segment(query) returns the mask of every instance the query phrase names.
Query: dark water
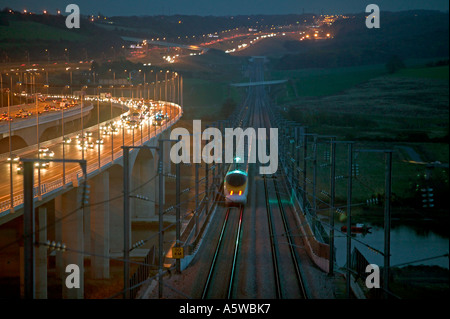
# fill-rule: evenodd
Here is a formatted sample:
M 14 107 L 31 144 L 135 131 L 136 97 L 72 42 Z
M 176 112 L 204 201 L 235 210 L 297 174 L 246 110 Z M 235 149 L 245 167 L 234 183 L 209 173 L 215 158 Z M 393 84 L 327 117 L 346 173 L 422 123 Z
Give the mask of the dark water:
M 420 232 L 410 226 L 400 225 L 395 227 L 391 228 L 391 258 L 390 262 L 391 266 L 395 266 L 399 264 L 442 255 L 449 252 L 449 238 L 431 231 Z M 368 226 L 372 226 L 371 232 L 365 235 L 357 234 L 355 238 L 382 252 L 384 249 L 384 228 L 370 225 Z M 339 266 L 343 266 L 346 262 L 346 238 L 341 232 L 335 232 L 336 261 Z M 370 263 L 373 263 L 383 267 L 384 257 L 354 240 L 352 240 L 352 248 L 357 247 Z M 410 264 L 413 265 L 437 265 L 449 269 L 449 260 L 447 256 L 435 259 Z M 336 224 L 340 228 L 344 224 Z

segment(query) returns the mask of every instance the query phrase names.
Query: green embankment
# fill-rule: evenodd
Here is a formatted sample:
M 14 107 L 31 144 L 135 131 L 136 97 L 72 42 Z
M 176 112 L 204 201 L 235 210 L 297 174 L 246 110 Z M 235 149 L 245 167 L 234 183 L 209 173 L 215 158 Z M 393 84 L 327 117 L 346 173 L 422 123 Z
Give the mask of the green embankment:
M 200 119 L 213 120 L 224 119 L 219 116 L 225 115 L 226 116 L 230 110 L 224 110 L 223 106 L 226 100 L 229 98 L 233 99 L 238 105 L 240 101 L 239 92 L 234 88 L 229 86 L 229 83 L 211 81 L 200 79 L 186 78 L 184 81 L 184 93 L 185 117 L 187 119 Z
M 0 40 L 9 39 L 29 41 L 43 40 L 50 41 L 60 40 L 75 41 L 85 40 L 87 37 L 76 32 L 72 31 L 68 29 L 62 29 L 30 21 L 10 21 L 10 26 L 0 26 Z
M 394 149 L 393 175 L 394 213 L 410 214 L 415 211 L 409 208 L 412 198 L 416 197 L 415 190 L 417 183 L 421 188 L 425 172 L 425 165 L 409 163 L 409 155 L 396 146 L 403 145 L 411 147 L 425 162 L 438 161 L 448 164 L 449 156 L 448 146 L 443 139 L 448 133 L 448 66 L 424 67 L 422 63 L 402 69 L 394 74 L 387 74 L 384 65 L 328 69 L 311 69 L 287 71 L 269 71 L 271 79 L 287 78 L 291 80 L 285 90 L 279 90 L 275 96 L 277 103 L 285 107 L 285 116 L 308 126 L 309 133 L 336 135 L 339 140 L 357 140 L 357 148 L 378 149 Z M 354 179 L 353 198 L 355 205 L 352 212 L 358 220 L 365 221 L 382 216 L 382 207 L 365 207 L 364 202 L 373 196 L 384 195 L 384 158 L 382 154 L 366 153 L 354 153 L 354 163 L 359 165 L 359 174 Z M 338 145 L 337 156 L 337 175 L 343 177 L 336 180 L 336 191 L 337 201 L 345 204 L 347 179 L 347 149 L 345 145 Z M 325 202 L 329 200 L 320 190 L 329 191 L 329 167 L 325 158 L 330 146 L 318 145 L 318 188 L 319 197 Z M 445 182 L 445 169 L 433 170 L 434 182 L 443 184 L 439 188 L 448 188 L 448 177 Z

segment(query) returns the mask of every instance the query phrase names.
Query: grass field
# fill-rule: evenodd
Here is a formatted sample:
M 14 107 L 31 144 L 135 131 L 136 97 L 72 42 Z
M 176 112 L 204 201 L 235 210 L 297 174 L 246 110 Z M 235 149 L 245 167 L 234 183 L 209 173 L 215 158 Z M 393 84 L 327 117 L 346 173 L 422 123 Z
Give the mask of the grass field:
M 177 70 L 186 76 L 184 76 L 184 92 L 185 118 L 189 119 L 220 120 L 233 110 L 222 110 L 224 103 L 227 99 L 231 99 L 239 106 L 243 90 L 230 86 L 231 83 L 239 82 L 243 81 L 242 62 L 243 58 L 229 56 L 213 50 L 211 50 L 200 56 L 184 57 L 177 65 Z
M 401 77 L 423 78 L 432 79 L 445 80 L 449 81 L 449 66 L 441 66 L 437 67 L 418 67 L 412 68 L 414 67 L 402 69 L 397 72 L 392 76 Z
M 21 40 L 27 41 L 32 40 L 34 41 L 39 40 L 57 41 L 61 40 L 76 41 L 81 41 L 86 39 L 86 37 L 75 32 L 70 31 L 67 29 L 61 29 L 34 22 L 28 21 L 10 21 L 10 26 L 0 26 L 0 40 L 8 39 Z
M 406 63 L 412 67 L 405 68 L 392 75 L 388 75 L 386 71 L 385 65 L 381 64 L 341 68 L 289 70 L 285 71 L 273 70 L 267 72 L 266 77 L 270 79 L 286 79 L 290 80 L 286 92 L 282 96 L 278 97 L 277 102 L 281 104 L 286 103 L 290 103 L 300 97 L 316 97 L 337 94 L 365 82 L 383 75 L 397 77 L 444 80 L 449 80 L 449 66 L 433 67 L 423 67 L 422 64 L 428 59 L 421 61 L 413 61 Z
M 269 71 L 266 77 L 272 79 L 290 79 L 285 95 L 279 97 L 277 103 L 288 103 L 294 101 L 298 98 L 311 96 L 313 97 L 337 94 L 356 85 L 377 77 L 386 73 L 384 65 L 373 65 L 369 66 L 362 66 L 345 68 L 325 69 L 311 69 L 280 71 Z
M 392 75 L 386 74 L 383 65 L 340 69 L 320 70 L 272 71 L 271 75 L 276 78 L 290 77 L 293 84 L 287 86 L 288 92 L 278 92 L 278 100 L 283 102 L 286 117 L 308 126 L 309 133 L 337 136 L 337 140 L 356 140 L 355 149 L 394 149 L 394 154 L 392 187 L 396 203 L 395 212 L 409 213 L 413 211 L 401 206 L 401 200 L 414 196 L 414 186 L 425 173 L 425 166 L 409 163 L 409 157 L 396 146 L 404 145 L 413 148 L 425 162 L 437 161 L 449 163 L 449 147 L 442 139 L 448 134 L 449 124 L 449 110 L 448 67 L 410 67 Z M 352 213 L 363 221 L 373 217 L 382 215 L 382 207 L 364 207 L 365 201 L 375 195 L 384 195 L 384 158 L 382 154 L 364 153 L 356 152 L 353 157 L 354 163 L 359 165 L 359 175 L 354 178 L 353 197 L 355 206 Z M 347 149 L 345 145 L 339 145 L 337 149 L 337 176 L 345 176 L 336 182 L 336 191 L 337 201 L 345 205 L 347 180 Z M 329 167 L 323 157 L 330 145 L 322 144 L 318 146 L 318 165 L 322 165 L 318 170 L 318 195 L 325 202 L 329 199 L 321 194 L 321 190 L 329 191 Z M 312 180 L 312 165 L 309 169 L 308 177 Z M 437 138 L 441 138 L 440 142 L 433 141 Z M 313 188 L 309 185 L 310 193 Z M 448 177 L 446 183 L 448 189 Z
M 190 119 L 215 120 L 224 119 L 220 116 L 226 111 L 221 109 L 225 101 L 229 98 L 233 99 L 238 105 L 240 102 L 240 94 L 237 89 L 230 86 L 228 82 L 216 82 L 200 79 L 186 78 L 184 81 L 184 98 L 185 112 L 184 119 Z

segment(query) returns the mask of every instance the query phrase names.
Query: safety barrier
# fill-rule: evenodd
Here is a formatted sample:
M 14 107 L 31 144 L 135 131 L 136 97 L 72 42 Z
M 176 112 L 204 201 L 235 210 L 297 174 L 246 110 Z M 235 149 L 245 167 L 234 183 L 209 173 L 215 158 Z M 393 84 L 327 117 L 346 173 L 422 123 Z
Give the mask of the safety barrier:
M 143 260 L 143 264 L 139 265 L 137 269 L 133 274 L 129 280 L 129 287 L 133 287 L 130 290 L 130 298 L 135 299 L 141 287 L 134 287 L 139 284 L 148 279 L 150 272 L 156 263 L 155 247 L 153 245 Z

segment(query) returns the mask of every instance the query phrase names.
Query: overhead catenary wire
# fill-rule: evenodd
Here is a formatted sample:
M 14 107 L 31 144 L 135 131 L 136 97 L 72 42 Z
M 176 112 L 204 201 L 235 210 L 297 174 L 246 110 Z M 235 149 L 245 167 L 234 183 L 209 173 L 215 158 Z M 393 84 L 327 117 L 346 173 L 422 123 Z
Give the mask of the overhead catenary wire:
M 84 204 L 71 211 L 60 218 L 56 219 L 53 223 L 48 224 L 40 228 L 35 230 L 33 234 L 40 233 L 38 232 L 51 228 L 49 227 L 54 227 L 57 223 L 61 222 L 65 219 L 76 213 L 80 210 L 84 208 L 89 208 L 104 204 L 118 199 L 123 198 L 123 194 L 122 194 L 106 200 L 94 203 L 87 204 L 89 205 Z M 1 247 L 0 246 L 0 251 L 1 251 L 23 240 L 23 237 L 20 237 L 15 240 Z M 132 192 L 133 192 L 147 184 L 159 176 L 157 174 L 141 185 L 132 190 Z

